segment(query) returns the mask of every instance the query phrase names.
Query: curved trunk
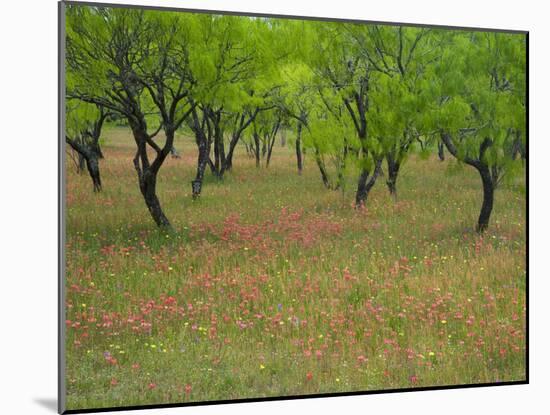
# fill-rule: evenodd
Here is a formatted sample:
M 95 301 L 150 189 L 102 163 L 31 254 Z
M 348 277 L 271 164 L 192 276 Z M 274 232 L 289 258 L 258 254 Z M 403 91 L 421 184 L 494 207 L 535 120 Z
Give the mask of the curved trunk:
M 94 192 L 100 192 L 102 189 L 100 174 L 99 167 L 98 154 L 93 153 L 86 159 L 86 163 L 89 174 L 92 180 Z
M 147 207 L 153 219 L 158 226 L 170 228 L 171 224 L 161 208 L 160 202 L 156 194 L 156 184 L 157 174 L 149 171 L 144 176 L 141 184 L 140 185 L 140 189 L 145 201 Z
M 493 208 L 494 198 L 494 193 L 495 187 L 488 167 L 482 165 L 478 170 L 480 174 L 482 180 L 483 188 L 483 200 L 481 209 L 480 214 L 478 219 L 477 232 L 482 233 L 487 229 L 489 222 L 490 216 Z
M 160 227 L 171 229 L 171 224 L 163 211 L 159 200 L 156 194 L 157 173 L 168 155 L 173 141 L 173 132 L 166 128 L 167 145 L 162 149 L 157 152 L 157 156 L 154 161 L 150 164 L 147 154 L 147 150 L 146 143 L 149 138 L 145 123 L 136 123 L 129 120 L 137 146 L 137 151 L 133 161 L 138 178 L 139 187 L 147 207 L 155 223 Z
M 70 145 L 72 149 L 76 151 L 78 155 L 79 166 L 79 170 L 83 171 L 85 165 L 92 180 L 94 192 L 101 192 L 101 181 L 100 176 L 98 155 L 93 149 L 86 145 L 70 139 L 66 136 L 66 142 Z
M 370 191 L 374 185 L 379 174 L 382 161 L 382 158 L 376 161 L 373 173 L 369 180 L 370 171 L 369 169 L 363 168 L 359 177 L 357 189 L 356 194 L 356 207 L 364 207 L 366 203 L 368 195 Z
M 328 189 L 331 189 L 331 185 L 328 176 L 325 166 L 319 152 L 317 148 L 315 148 L 315 157 L 316 163 L 319 169 L 324 186 Z
M 240 135 L 234 134 L 233 135 L 229 143 L 229 146 L 227 154 L 225 157 L 224 162 L 221 167 L 220 174 L 222 178 L 225 172 L 232 169 L 232 162 L 234 151 L 238 142 L 240 138 Z
M 442 142 L 438 142 L 438 156 L 440 161 L 444 161 L 445 160 L 444 149 L 444 145 Z

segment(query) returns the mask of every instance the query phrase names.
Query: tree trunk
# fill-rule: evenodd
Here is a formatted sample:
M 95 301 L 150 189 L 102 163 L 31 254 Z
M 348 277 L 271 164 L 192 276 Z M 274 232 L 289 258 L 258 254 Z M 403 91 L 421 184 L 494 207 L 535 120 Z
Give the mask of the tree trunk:
M 234 151 L 238 142 L 240 138 L 240 135 L 236 135 L 234 134 L 231 139 L 229 143 L 228 153 L 227 154 L 221 168 L 220 175 L 222 178 L 226 170 L 227 171 L 228 171 L 232 169 L 232 162 Z
M 200 137 L 197 137 L 197 142 L 199 151 L 198 155 L 197 172 L 195 178 L 192 182 L 192 195 L 193 199 L 197 199 L 200 196 L 202 188 L 202 183 L 204 178 L 204 174 L 207 164 L 211 161 L 209 156 L 209 152 L 208 144 L 206 138 L 199 133 Z
M 66 142 L 70 145 L 73 150 L 77 152 L 78 156 L 79 164 L 79 169 L 83 169 L 85 165 L 87 169 L 93 184 L 93 192 L 100 192 L 102 189 L 100 176 L 98 154 L 88 145 L 77 142 L 66 137 Z
M 277 133 L 279 128 L 280 122 L 278 120 L 275 126 L 271 132 L 272 135 L 270 140 L 270 138 L 268 134 L 266 138 L 268 142 L 268 146 L 266 162 L 266 167 L 269 167 L 270 162 L 274 145 L 275 143 Z
M 160 202 L 156 194 L 156 187 L 157 173 L 148 169 L 143 173 L 143 177 L 140 184 L 140 189 L 145 201 L 147 207 L 151 215 L 158 227 L 171 228 L 171 224 L 161 208 Z
M 92 152 L 86 160 L 87 169 L 92 180 L 94 192 L 100 192 L 102 189 L 99 167 L 98 155 Z
M 363 205 L 366 203 L 367 193 L 368 195 L 366 183 L 367 184 L 368 177 L 370 173 L 369 171 L 363 168 L 359 177 L 357 190 L 356 193 L 356 207 L 365 206 Z
M 390 194 L 395 201 L 397 200 L 397 192 L 396 183 L 400 167 L 400 163 L 396 161 L 393 155 L 387 155 L 386 160 L 387 161 L 388 175 L 386 182 Z
M 84 156 L 79 152 L 77 150 L 78 163 L 77 170 L 78 174 L 82 174 L 86 165 L 86 161 Z
M 145 123 L 143 122 L 144 126 L 134 124 L 130 122 L 137 147 L 137 152 L 134 161 L 134 166 L 138 177 L 139 187 L 147 207 L 154 221 L 159 227 L 171 229 L 171 224 L 163 211 L 159 200 L 156 194 L 156 187 L 158 171 L 169 152 L 168 148 L 160 152 L 154 162 L 151 165 L 148 160 L 146 142 L 148 136 Z M 174 139 L 171 132 L 166 129 L 167 143 Z
M 220 155 L 219 151 L 218 138 L 216 134 L 214 137 L 214 171 L 215 175 L 217 175 L 219 171 L 220 165 Z
M 303 165 L 302 155 L 301 142 L 301 138 L 302 126 L 301 122 L 298 122 L 297 133 L 296 144 L 295 144 L 298 175 L 302 175 Z
M 444 161 L 445 159 L 444 149 L 444 145 L 442 142 L 438 142 L 438 156 L 440 161 Z
M 478 170 L 480 174 L 482 180 L 483 188 L 483 201 L 478 221 L 477 232 L 482 233 L 487 229 L 489 222 L 490 216 L 493 208 L 494 198 L 494 191 L 495 187 L 491 176 L 489 168 L 486 166 L 481 166 Z
M 368 195 L 370 191 L 374 185 L 379 174 L 382 161 L 382 157 L 376 161 L 373 173 L 369 180 L 370 169 L 363 168 L 359 177 L 357 189 L 356 194 L 356 207 L 364 207 L 366 203 Z
M 258 134 L 259 133 L 254 132 L 253 136 L 254 140 L 254 150 L 256 162 L 256 167 L 259 168 L 260 166 L 260 138 Z
M 319 152 L 317 148 L 315 148 L 315 157 L 316 163 L 319 169 L 324 186 L 328 189 L 331 189 L 331 187 L 327 172 L 322 159 Z
M 99 143 L 99 137 L 97 137 L 92 147 L 92 150 L 97 154 L 97 158 L 99 159 L 103 159 L 104 157 L 103 153 L 102 152 L 101 147 Z

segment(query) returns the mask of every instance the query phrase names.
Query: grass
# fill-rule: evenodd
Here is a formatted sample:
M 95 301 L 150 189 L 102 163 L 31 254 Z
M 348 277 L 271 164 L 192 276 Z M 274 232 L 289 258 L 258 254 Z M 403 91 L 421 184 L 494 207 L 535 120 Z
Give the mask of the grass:
M 481 183 L 475 171 L 466 167 L 450 175 L 450 161 L 409 159 L 398 181 L 399 201 L 392 201 L 381 177 L 372 191 L 365 212 L 353 209 L 353 180 L 345 193 L 325 190 L 313 160 L 306 155 L 304 175 L 297 176 L 292 149 L 276 146 L 271 167 L 258 169 L 239 147 L 232 172 L 220 183 L 208 174 L 200 201 L 191 201 L 191 183 L 195 173 L 196 153 L 192 140 L 176 139 L 183 158 L 167 160 L 160 173 L 158 193 L 164 210 L 178 232 L 169 234 L 156 229 L 139 192 L 131 160 L 135 151 L 128 130 L 117 128 L 106 131 L 105 158 L 101 163 L 104 192 L 93 195 L 91 181 L 67 162 L 66 310 L 67 408 L 72 409 L 258 397 L 525 380 L 526 201 L 517 184 L 499 188 L 489 230 L 482 238 L 473 231 L 481 201 Z

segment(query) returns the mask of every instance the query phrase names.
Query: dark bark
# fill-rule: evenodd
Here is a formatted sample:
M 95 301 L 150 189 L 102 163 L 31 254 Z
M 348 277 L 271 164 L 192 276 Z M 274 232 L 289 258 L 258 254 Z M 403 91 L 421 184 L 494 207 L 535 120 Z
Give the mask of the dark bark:
M 233 137 L 231 141 L 230 140 L 228 151 L 221 169 L 220 174 L 223 178 L 223 176 L 227 170 L 228 171 L 232 169 L 232 162 L 233 158 L 234 150 L 239 139 L 233 140 Z
M 192 184 L 192 196 L 194 200 L 199 197 L 201 193 L 202 188 L 202 184 L 204 177 L 204 173 L 207 165 L 210 160 L 209 157 L 209 151 L 207 145 L 206 140 L 199 142 L 199 150 L 198 155 L 197 170 L 195 178 Z
M 370 169 L 362 168 L 361 173 L 359 177 L 357 189 L 356 194 L 356 207 L 364 207 L 366 203 L 368 195 L 370 191 L 374 185 L 379 174 L 382 161 L 382 158 L 376 160 L 374 170 L 369 180 Z
M 400 168 L 400 164 L 391 153 L 386 156 L 387 166 L 387 170 L 388 170 L 386 183 L 390 194 L 396 201 L 397 198 L 397 189 L 396 184 Z
M 297 163 L 298 175 L 302 175 L 303 165 L 301 142 L 302 124 L 299 120 L 297 128 L 297 136 L 295 145 L 296 157 Z
M 463 162 L 475 168 L 479 173 L 482 181 L 483 193 L 483 200 L 477 226 L 477 232 L 482 233 L 487 229 L 492 211 L 494 202 L 494 192 L 500 179 L 501 171 L 496 166 L 491 169 L 484 161 L 484 155 L 487 150 L 493 143 L 492 139 L 486 138 L 481 142 L 479 149 L 479 158 L 473 158 L 469 156 L 461 158 Z M 447 149 L 454 157 L 458 158 L 458 152 L 450 135 L 446 133 L 442 133 L 441 138 Z
M 478 171 L 479 171 L 482 180 L 483 188 L 483 200 L 481 209 L 480 214 L 478 220 L 477 231 L 482 234 L 488 227 L 490 216 L 493 208 L 495 184 L 489 170 L 486 166 L 482 166 Z
M 258 133 L 256 132 L 253 133 L 254 145 L 254 152 L 256 163 L 256 167 L 259 168 L 260 166 L 260 137 Z
M 82 174 L 86 166 L 86 162 L 85 158 L 82 154 L 77 151 L 77 159 L 78 157 L 77 170 L 78 174 Z
M 267 134 L 266 140 L 268 143 L 268 147 L 266 161 L 266 167 L 269 167 L 270 162 L 274 145 L 275 143 L 277 133 L 279 129 L 280 124 L 280 120 L 277 120 L 277 121 L 268 135 Z
M 440 161 L 444 161 L 445 159 L 444 149 L 444 145 L 442 142 L 438 142 L 438 156 Z
M 100 192 L 102 189 L 99 167 L 98 157 L 96 153 L 92 153 L 94 154 L 86 160 L 87 167 L 88 171 L 93 183 L 94 192 Z
M 139 187 L 147 207 L 153 219 L 157 226 L 171 229 L 171 224 L 167 217 L 164 213 L 156 193 L 157 176 L 159 170 L 169 153 L 173 143 L 174 135 L 170 128 L 165 128 L 166 140 L 164 147 L 160 148 L 152 139 L 153 135 L 147 134 L 147 126 L 144 117 L 138 116 L 129 120 L 137 147 L 137 151 L 133 161 L 138 178 Z M 157 154 L 152 163 L 150 163 L 147 153 L 147 145 L 153 147 Z
M 324 163 L 322 158 L 317 148 L 315 148 L 315 157 L 316 163 L 319 169 L 324 186 L 328 189 L 332 189 Z
M 235 148 L 239 141 L 243 133 L 255 119 L 260 110 L 258 107 L 254 111 L 246 113 L 237 114 L 235 118 L 235 122 L 230 140 L 227 154 L 221 168 L 220 175 L 223 176 L 226 171 L 231 170 L 233 165 L 232 162 Z M 249 146 L 245 142 L 246 149 L 248 154 L 250 153 Z
M 201 193 L 205 170 L 207 165 L 211 164 L 211 168 L 215 173 L 215 167 L 210 158 L 210 152 L 211 140 L 210 135 L 211 129 L 207 128 L 208 137 L 205 132 L 205 126 L 209 125 L 206 119 L 206 115 L 204 115 L 203 122 L 200 122 L 197 112 L 193 110 L 192 115 L 192 121 L 190 125 L 195 134 L 195 137 L 198 148 L 198 153 L 197 170 L 195 178 L 192 182 L 192 195 L 193 199 L 197 199 Z
M 134 159 L 134 164 L 138 173 L 140 190 L 144 198 L 147 207 L 154 221 L 159 227 L 170 228 L 171 224 L 161 208 L 160 202 L 156 194 L 157 174 L 150 169 L 148 169 L 144 172 L 140 171 L 139 162 L 138 160 Z
M 79 163 L 82 159 L 86 167 L 92 181 L 93 187 L 93 192 L 100 192 L 102 189 L 99 166 L 99 158 L 94 148 L 81 142 L 66 137 L 66 142 L 77 152 L 79 159 Z
M 218 174 L 217 170 L 216 169 L 215 165 L 210 156 L 208 156 L 208 158 L 207 163 L 209 167 L 212 174 L 212 175 L 217 176 Z M 210 151 L 208 151 L 208 154 L 210 154 Z

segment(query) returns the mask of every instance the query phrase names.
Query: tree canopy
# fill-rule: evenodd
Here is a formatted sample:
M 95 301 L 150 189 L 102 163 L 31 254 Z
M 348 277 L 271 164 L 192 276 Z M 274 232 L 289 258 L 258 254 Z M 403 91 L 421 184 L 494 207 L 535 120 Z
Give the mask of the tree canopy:
M 398 173 L 410 154 L 418 149 L 430 152 L 436 143 L 444 144 L 451 155 L 480 172 L 485 196 L 477 229 L 486 229 L 492 208 L 494 191 L 505 176 L 510 178 L 523 170 L 515 154 L 526 147 L 526 38 L 523 34 L 336 22 L 307 21 L 105 7 L 72 5 L 67 7 L 66 31 L 67 141 L 75 148 L 75 140 L 107 113 L 127 121 L 136 143 L 134 166 L 146 206 L 158 226 L 171 226 L 156 194 L 157 174 L 174 145 L 176 131 L 190 131 L 198 147 L 197 172 L 193 185 L 193 197 L 199 197 L 207 165 L 220 180 L 232 168 L 234 150 L 246 137 L 260 166 L 260 145 L 269 164 L 276 134 L 284 129 L 294 130 L 298 173 L 303 170 L 303 151 L 311 152 L 327 188 L 338 189 L 350 174 L 357 178 L 356 205 L 362 207 L 381 172 L 385 168 L 389 192 L 396 197 Z

